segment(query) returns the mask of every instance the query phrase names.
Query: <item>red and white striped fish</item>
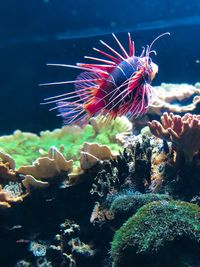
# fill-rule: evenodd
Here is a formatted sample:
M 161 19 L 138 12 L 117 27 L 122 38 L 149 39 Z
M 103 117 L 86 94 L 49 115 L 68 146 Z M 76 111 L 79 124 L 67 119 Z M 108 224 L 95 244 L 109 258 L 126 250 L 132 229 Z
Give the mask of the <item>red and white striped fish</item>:
M 50 104 L 54 103 L 57 105 L 50 110 L 58 109 L 59 113 L 58 116 L 62 116 L 65 124 L 76 123 L 83 123 L 87 122 L 89 118 L 98 115 L 103 115 L 109 118 L 113 119 L 119 116 L 126 115 L 131 118 L 144 114 L 152 100 L 153 96 L 153 90 L 151 83 L 155 75 L 158 71 L 158 66 L 151 61 L 150 54 L 153 53 L 157 54 L 152 48 L 153 44 L 161 37 L 170 34 L 167 32 L 157 37 L 151 44 L 151 45 L 144 48 L 140 56 L 135 56 L 135 47 L 129 32 L 128 35 L 128 41 L 129 51 L 127 52 L 114 34 L 113 35 L 122 53 L 121 54 L 116 51 L 106 43 L 100 40 L 101 43 L 110 53 L 94 48 L 94 50 L 105 57 L 105 59 L 87 56 L 85 58 L 101 63 L 77 63 L 76 65 L 54 64 L 47 64 L 49 65 L 74 68 L 85 71 L 78 75 L 77 80 L 45 84 L 45 85 L 70 84 L 75 84 L 75 90 L 61 95 L 50 97 L 45 99 L 45 103 Z

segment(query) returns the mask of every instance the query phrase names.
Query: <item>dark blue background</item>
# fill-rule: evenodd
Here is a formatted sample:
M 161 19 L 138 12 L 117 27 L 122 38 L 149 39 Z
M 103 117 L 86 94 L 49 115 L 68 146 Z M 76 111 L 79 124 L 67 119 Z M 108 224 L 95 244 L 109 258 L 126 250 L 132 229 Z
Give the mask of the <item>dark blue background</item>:
M 59 0 L 40 1 L 32 0 L 6 1 L 0 2 L 0 61 L 1 65 L 0 72 L 0 134 L 8 134 L 17 128 L 26 131 L 39 132 L 40 130 L 51 129 L 61 126 L 62 122 L 54 113 L 48 111 L 48 107 L 39 105 L 43 98 L 61 93 L 66 91 L 63 86 L 55 87 L 39 87 L 38 83 L 74 79 L 78 73 L 76 70 L 58 68 L 44 66 L 48 62 L 72 64 L 83 61 L 83 55 L 97 55 L 90 48 L 100 46 L 98 41 L 100 38 L 115 46 L 112 36 L 107 33 L 116 32 L 122 43 L 126 46 L 127 42 L 127 30 L 132 30 L 132 35 L 136 45 L 136 52 L 140 53 L 142 45 L 147 45 L 159 34 L 166 31 L 170 31 L 172 36 L 163 38 L 153 47 L 158 51 L 158 56 L 152 59 L 159 65 L 160 70 L 153 84 L 159 84 L 163 82 L 183 82 L 194 83 L 200 80 L 200 64 L 196 62 L 200 59 L 199 47 L 200 39 L 200 27 L 199 23 L 200 9 L 200 0 L 161 1 L 157 0 L 147 1 L 136 0 L 92 1 L 79 0 L 75 1 Z M 67 90 L 73 89 L 67 86 Z

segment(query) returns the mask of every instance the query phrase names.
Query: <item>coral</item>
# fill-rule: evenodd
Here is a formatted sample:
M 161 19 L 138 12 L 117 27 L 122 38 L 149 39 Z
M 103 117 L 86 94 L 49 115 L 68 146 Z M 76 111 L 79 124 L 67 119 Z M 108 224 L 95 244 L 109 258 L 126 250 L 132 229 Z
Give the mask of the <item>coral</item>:
M 159 194 L 153 194 L 149 193 L 145 194 L 123 191 L 125 192 L 121 191 L 123 192 L 115 195 L 117 196 L 112 197 L 112 201 L 110 207 L 109 206 L 109 211 L 113 216 L 113 218 L 115 225 L 120 226 L 130 217 L 137 212 L 138 209 L 146 204 L 155 201 L 168 200 L 172 199 L 167 195 Z
M 108 146 L 102 145 L 100 145 L 96 143 L 89 143 L 85 142 L 83 145 L 83 149 L 82 147 L 81 151 L 84 152 L 88 153 L 94 156 L 100 160 L 104 160 L 112 158 L 114 156 Z
M 160 201 L 150 203 L 139 209 L 137 213 L 130 218 L 115 234 L 112 243 L 111 254 L 113 261 L 113 267 L 145 266 L 153 266 L 157 267 L 162 266 L 187 266 L 187 261 L 194 263 L 189 266 L 198 266 L 194 264 L 199 262 L 200 242 L 200 208 L 196 205 L 185 202 L 173 201 Z M 187 259 L 185 254 L 187 254 L 188 259 Z M 185 257 L 183 262 L 183 256 Z
M 88 169 L 92 167 L 100 160 L 104 160 L 109 159 L 114 157 L 113 153 L 111 151 L 108 146 L 102 145 L 100 145 L 96 143 L 91 143 L 85 142 L 83 145 L 82 149 L 81 147 L 81 152 L 80 161 L 81 169 L 84 170 Z
M 21 260 L 17 262 L 15 266 L 16 267 L 31 267 L 31 263 L 23 260 Z
M 152 147 L 150 141 L 147 137 L 143 136 L 143 138 L 134 142 L 131 142 L 128 147 L 115 158 L 109 161 L 105 161 L 96 168 L 96 176 L 94 180 L 91 192 L 98 199 L 99 197 L 105 199 L 107 195 L 121 190 L 121 189 L 130 187 L 137 191 L 141 192 L 145 192 L 146 188 L 150 185 L 151 167 L 151 163 Z
M 159 166 L 161 168 L 160 177 L 154 181 L 154 176 L 159 174 L 156 170 L 155 161 L 152 169 L 153 173 L 151 178 L 153 182 L 150 189 L 154 192 L 156 191 L 167 192 L 175 198 L 190 201 L 194 197 L 198 195 L 200 191 L 200 157 L 199 153 L 200 145 L 200 116 L 196 115 L 186 114 L 182 117 L 178 115 L 164 113 L 161 119 L 161 123 L 157 121 L 148 122 L 152 134 L 168 142 L 170 146 L 169 153 L 165 157 L 164 164 Z
M 47 253 L 47 259 L 51 261 L 54 267 L 55 266 L 70 266 L 74 267 L 78 265 L 82 265 L 88 266 L 88 265 L 95 254 L 96 252 L 88 245 L 83 242 L 79 239 L 80 230 L 80 226 L 77 224 L 69 220 L 66 220 L 65 222 L 61 224 L 60 231 L 60 233 L 56 235 L 55 241 L 55 245 L 52 245 L 48 248 Z
M 11 207 L 11 203 L 17 202 L 21 202 L 23 199 L 23 197 L 21 196 L 13 196 L 10 194 L 9 193 L 9 192 L 3 190 L 0 184 L 0 208 L 9 208 Z
M 96 169 L 95 177 L 93 178 L 93 182 L 92 186 L 91 191 L 90 191 L 93 196 L 98 199 L 101 198 L 103 199 L 106 198 L 107 194 L 109 194 L 116 191 L 116 190 L 120 188 L 120 183 L 118 175 L 118 170 L 114 168 L 114 167 L 110 161 L 105 161 L 97 165 L 96 167 L 95 165 Z
M 151 165 L 152 147 L 149 139 L 144 137 L 142 141 L 143 142 L 137 142 L 135 147 L 134 156 L 134 166 L 132 170 L 129 171 L 131 171 L 131 175 L 134 185 L 135 189 L 140 192 L 145 192 L 145 187 L 146 185 L 150 185 L 151 181 L 150 176 L 151 178 Z
M 129 262 L 121 261 L 125 259 L 130 260 L 131 266 L 141 266 L 146 267 L 146 261 L 150 266 L 157 267 L 198 266 L 200 251 L 196 235 L 199 239 L 199 210 L 197 206 L 182 202 L 175 202 L 171 199 L 185 200 L 199 204 L 200 180 L 200 151 L 192 150 L 193 159 L 189 164 L 185 164 L 183 155 L 187 152 L 175 142 L 174 135 L 170 132 L 166 141 L 153 135 L 148 127 L 142 129 L 140 135 L 133 135 L 130 131 L 132 125 L 123 118 L 111 122 L 98 118 L 92 118 L 91 125 L 87 125 L 83 128 L 76 126 L 67 126 L 52 132 L 47 131 L 42 133 L 38 136 L 33 134 L 17 132 L 12 136 L 0 137 L 0 149 L 5 148 L 0 153 L 0 230 L 1 234 L 0 243 L 1 252 L 0 266 L 12 266 L 91 267 L 112 266 L 111 259 L 109 252 L 112 240 L 112 255 L 114 259 L 113 266 L 129 267 Z M 187 123 L 191 126 L 198 116 L 185 114 Z M 187 142 L 186 136 L 181 136 L 181 141 Z M 134 235 L 133 246 L 128 241 Z M 179 134 L 180 130 L 172 128 L 175 133 Z M 119 247 L 124 245 L 124 255 Z M 119 240 L 123 234 L 124 243 Z M 115 137 L 119 130 L 119 140 Z M 116 234 L 113 240 L 116 229 L 119 229 Z M 126 235 L 127 227 L 130 232 Z
M 30 250 L 33 254 L 33 255 L 37 257 L 44 256 L 46 255 L 46 245 L 40 243 L 35 241 L 32 241 L 29 246 L 29 252 Z
M 174 159 L 173 154 L 169 155 L 163 169 L 162 175 L 163 177 L 163 183 L 161 187 L 161 192 L 167 192 L 171 195 L 176 199 L 182 199 L 180 200 L 190 201 L 195 198 L 199 196 L 200 188 L 200 153 L 196 153 L 198 154 L 194 156 L 193 161 L 189 163 L 189 164 L 185 162 L 184 158 L 178 161 L 174 162 Z
M 17 180 L 17 175 L 15 171 L 11 169 L 10 170 L 10 166 L 9 162 L 6 162 L 4 163 L 0 161 L 0 182 L 2 183 L 6 183 L 10 181 L 14 181 Z
M 21 202 L 26 195 L 22 188 L 22 183 L 21 185 L 22 178 L 12 169 L 10 168 L 15 166 L 15 163 L 8 154 L 0 153 L 0 158 L 2 159 L 3 157 L 3 161 L 4 162 L 0 161 L 0 208 L 10 208 L 12 203 L 19 202 Z
M 18 167 L 23 164 L 25 165 L 30 164 L 34 160 L 40 155 L 39 151 L 42 147 L 38 144 L 40 141 L 40 139 L 37 135 L 29 133 L 22 133 L 22 132 L 18 130 L 16 131 L 15 131 L 13 135 L 3 136 L 0 137 L 0 149 L 4 152 L 8 153 L 8 154 L 13 156 L 11 157 L 15 159 L 16 167 Z
M 159 121 L 154 120 L 148 124 L 152 133 L 156 136 L 164 140 L 172 142 L 173 145 L 176 149 L 178 153 L 182 152 L 184 154 L 186 161 L 191 161 L 194 156 L 195 152 L 197 152 L 200 148 L 200 115 L 194 115 L 187 113 L 182 117 L 178 115 L 175 115 L 172 113 L 169 114 L 165 112 L 161 118 L 162 125 Z
M 57 147 L 51 147 L 48 152 L 48 156 L 39 158 L 30 166 L 21 166 L 17 171 L 18 173 L 27 175 L 31 175 L 36 178 L 41 179 L 54 178 L 59 176 L 63 176 L 66 172 L 66 174 L 72 171 L 73 161 L 74 160 L 71 160 L 67 161 L 62 154 L 55 148 Z
M 163 112 L 186 113 L 187 112 L 195 111 L 200 102 L 200 88 L 198 83 L 197 82 L 194 86 L 186 84 L 169 84 L 163 83 L 159 86 L 155 87 L 155 98 L 153 102 L 149 107 L 148 112 L 148 114 L 154 114 L 162 115 Z M 187 102 L 192 98 L 192 103 L 188 104 L 184 103 Z
M 124 116 L 120 117 L 116 117 L 116 119 L 114 120 L 109 120 L 105 117 L 101 116 L 97 117 L 94 117 L 90 119 L 90 122 L 93 127 L 94 131 L 95 131 L 96 135 L 98 134 L 96 141 L 100 143 L 102 139 L 103 141 L 105 137 L 103 137 L 105 131 L 107 133 L 107 137 L 111 142 L 115 141 L 115 136 L 119 133 L 131 133 L 132 129 L 132 123 Z
M 0 157 L 3 163 L 8 163 L 9 164 L 9 168 L 15 170 L 15 160 L 8 154 L 1 151 L 0 152 Z
M 102 119 L 97 118 L 93 119 L 93 123 L 94 127 L 91 125 L 87 125 L 82 128 L 78 126 L 66 126 L 60 129 L 56 129 L 52 132 L 46 131 L 41 132 L 39 136 L 35 134 L 29 133 L 24 133 L 19 130 L 15 131 L 13 135 L 3 136 L 0 137 L 0 150 L 9 154 L 15 159 L 16 167 L 24 165 L 30 165 L 34 161 L 40 156 L 46 156 L 50 147 L 55 146 L 64 155 L 67 160 L 73 159 L 76 163 L 78 160 L 81 146 L 85 142 L 95 142 L 103 145 L 107 145 L 111 150 L 115 152 L 119 151 L 120 147 L 115 139 L 115 135 L 120 132 L 129 130 L 131 123 L 127 121 L 124 117 L 111 121 L 113 122 L 104 125 L 102 122 Z
M 170 196 L 162 194 L 150 194 L 152 193 L 142 194 L 129 189 L 127 189 L 120 192 L 115 193 L 107 196 L 107 198 L 102 204 L 101 206 L 99 202 L 96 203 L 90 218 L 91 223 L 103 225 L 103 224 L 108 223 L 110 227 L 114 228 L 118 228 L 130 217 L 137 212 L 138 209 L 148 203 L 155 201 L 167 200 L 171 200 Z
M 26 175 L 24 180 L 22 180 L 22 182 L 27 191 L 27 192 L 31 192 L 32 190 L 40 188 L 44 188 L 48 186 L 50 184 L 47 182 L 41 181 L 36 179 L 32 176 L 30 175 Z
M 187 112 L 194 114 L 199 114 L 200 110 L 200 87 L 198 82 L 194 85 L 184 84 L 171 84 L 163 83 L 159 86 L 154 86 L 154 90 L 155 94 L 153 101 L 151 105 L 150 104 L 146 113 L 143 117 L 136 118 L 132 121 L 134 133 L 139 134 L 143 127 L 145 127 L 150 120 L 159 118 L 164 112 L 170 112 L 178 114 L 183 115 Z

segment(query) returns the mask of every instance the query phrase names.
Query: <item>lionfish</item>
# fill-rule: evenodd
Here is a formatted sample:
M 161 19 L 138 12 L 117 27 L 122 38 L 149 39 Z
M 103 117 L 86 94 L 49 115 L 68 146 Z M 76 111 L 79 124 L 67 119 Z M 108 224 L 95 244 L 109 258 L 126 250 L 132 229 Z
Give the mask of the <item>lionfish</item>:
M 116 36 L 112 34 L 122 53 L 119 53 L 106 43 L 100 39 L 101 43 L 109 52 L 94 48 L 92 49 L 105 57 L 103 58 L 85 56 L 86 59 L 92 60 L 96 63 L 77 63 L 76 65 L 54 64 L 48 64 L 46 65 L 74 68 L 84 71 L 77 76 L 76 80 L 43 84 L 46 85 L 69 84 L 74 84 L 76 89 L 72 92 L 68 92 L 57 96 L 50 97 L 45 99 L 45 104 L 57 104 L 49 110 L 57 109 L 59 112 L 58 116 L 64 117 L 64 124 L 76 123 L 81 124 L 87 122 L 92 117 L 98 115 L 103 115 L 114 120 L 118 116 L 127 115 L 130 119 L 144 114 L 147 110 L 151 102 L 154 95 L 151 83 L 158 71 L 158 66 L 152 62 L 150 55 L 152 53 L 156 54 L 155 50 L 151 50 L 153 45 L 160 37 L 171 34 L 166 32 L 154 39 L 150 46 L 144 47 L 140 56 L 135 56 L 135 46 L 130 34 L 128 32 L 128 53 L 124 48 Z

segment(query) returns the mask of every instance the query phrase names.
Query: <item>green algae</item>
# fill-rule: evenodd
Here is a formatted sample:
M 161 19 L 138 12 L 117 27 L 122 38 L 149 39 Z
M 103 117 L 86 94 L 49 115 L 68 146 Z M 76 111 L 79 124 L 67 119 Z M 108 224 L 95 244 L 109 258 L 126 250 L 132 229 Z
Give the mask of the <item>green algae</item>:
M 155 201 L 170 200 L 172 200 L 170 196 L 162 194 L 154 194 L 150 193 L 146 194 L 135 193 L 131 193 L 127 194 L 126 191 L 124 194 L 120 194 L 116 196 L 112 202 L 110 207 L 109 210 L 113 215 L 117 225 L 122 225 L 123 221 L 124 222 L 139 210 L 139 208 L 140 208 L 148 203 Z
M 80 150 L 84 142 L 98 143 L 103 145 L 107 145 L 111 150 L 113 152 L 119 152 L 120 148 L 115 139 L 115 135 L 126 130 L 126 126 L 122 118 L 118 118 L 118 119 L 108 124 L 102 125 L 97 132 L 92 125 L 87 125 L 82 128 L 75 126 L 66 126 L 60 129 L 57 129 L 51 132 L 47 131 L 42 132 L 38 135 L 31 133 L 24 133 L 19 130 L 15 131 L 13 135 L 4 136 L 0 137 L 0 150 L 5 152 L 11 155 L 15 159 L 17 168 L 22 165 L 29 165 L 39 157 L 47 155 L 48 150 L 52 145 L 59 149 L 63 154 L 67 160 L 72 159 L 75 161 L 75 166 L 79 165 L 78 164 L 78 160 L 80 155 Z
M 170 255 L 172 246 L 168 245 L 181 239 L 194 242 L 199 250 L 200 234 L 200 208 L 196 205 L 185 202 L 177 201 L 161 201 L 157 202 L 154 202 L 147 204 L 138 210 L 138 212 L 130 218 L 115 234 L 112 242 L 111 253 L 113 260 L 113 267 L 144 266 L 164 266 L 155 264 L 157 255 L 159 256 L 160 251 L 164 251 L 165 255 Z M 142 254 L 143 260 L 147 257 L 147 264 L 143 261 L 143 265 L 139 265 L 138 259 Z M 150 261 L 152 254 L 154 257 L 153 261 L 155 265 L 151 265 Z M 175 265 L 167 265 L 171 267 Z M 172 263 L 173 259 L 171 259 Z

